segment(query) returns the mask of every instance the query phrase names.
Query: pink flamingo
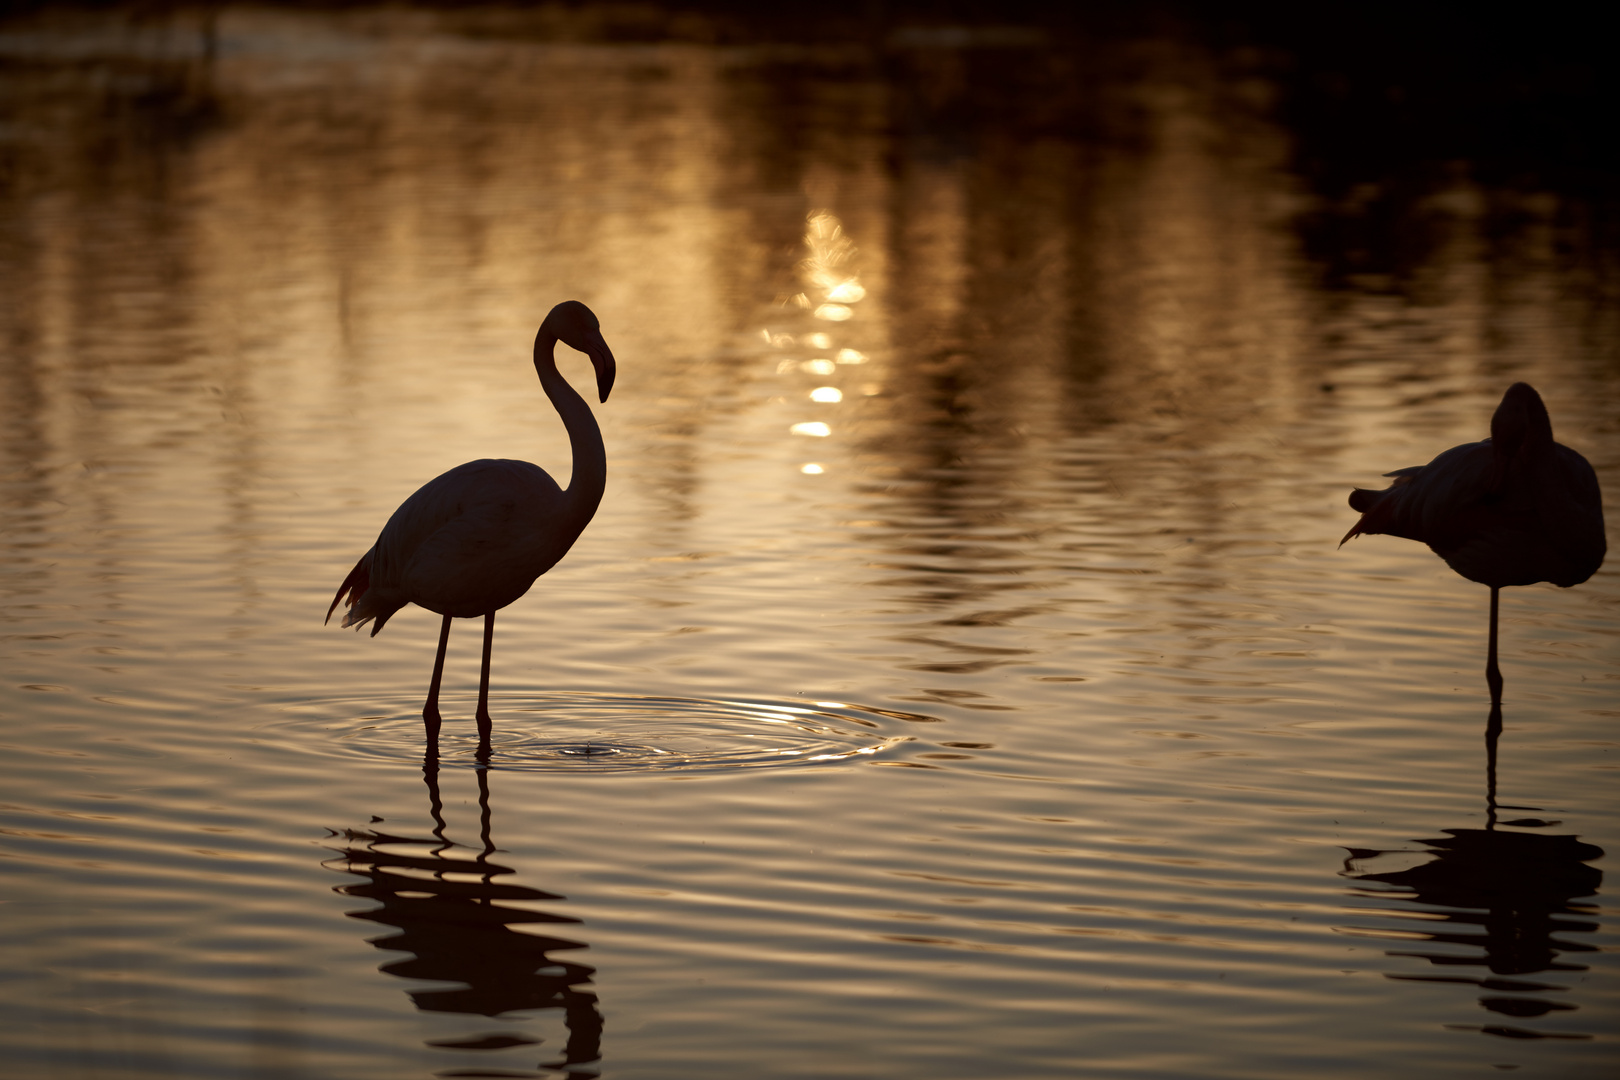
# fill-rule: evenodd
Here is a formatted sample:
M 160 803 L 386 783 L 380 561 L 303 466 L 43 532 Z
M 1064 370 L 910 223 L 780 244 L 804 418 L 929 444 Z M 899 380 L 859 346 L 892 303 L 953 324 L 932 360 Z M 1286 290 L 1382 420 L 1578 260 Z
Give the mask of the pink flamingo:
M 606 461 L 603 439 L 589 407 L 558 372 L 553 351 L 558 340 L 590 356 L 602 402 L 607 400 L 617 368 L 594 315 L 583 303 L 569 300 L 552 308 L 538 331 L 532 356 L 541 385 L 570 434 L 574 473 L 566 490 L 535 464 L 514 460 L 484 459 L 465 463 L 427 482 L 398 508 L 340 586 L 327 614 L 327 621 L 347 593 L 347 608 L 341 626 L 360 626 L 373 619 L 373 637 L 401 607 L 413 602 L 443 616 L 435 663 L 423 716 L 430 748 L 436 746 L 440 723 L 438 698 L 452 617 L 485 617 L 477 719 L 481 751 L 487 753 L 491 724 L 488 695 L 494 612 L 514 602 L 563 557 L 593 517 L 605 489 Z
M 1384 491 L 1355 489 L 1348 504 L 1363 515 L 1340 544 L 1359 534 L 1386 534 L 1424 542 L 1458 574 L 1491 587 L 1487 680 L 1495 706 L 1500 704 L 1502 681 L 1496 660 L 1499 588 L 1548 581 L 1567 588 L 1586 581 L 1601 565 L 1607 552 L 1600 491 L 1594 469 L 1579 453 L 1554 441 L 1548 413 L 1537 391 L 1522 381 L 1509 387 L 1491 421 L 1491 438 L 1450 448 L 1428 464 L 1386 473 L 1396 482 Z

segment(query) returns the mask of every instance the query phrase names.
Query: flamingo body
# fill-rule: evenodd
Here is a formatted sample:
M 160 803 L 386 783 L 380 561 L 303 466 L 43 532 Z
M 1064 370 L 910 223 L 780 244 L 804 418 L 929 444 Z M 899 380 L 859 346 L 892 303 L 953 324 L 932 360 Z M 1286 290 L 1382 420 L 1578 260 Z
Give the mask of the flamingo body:
M 471 618 L 505 607 L 524 595 L 536 580 L 565 554 L 577 536 L 551 526 L 561 517 L 563 490 L 544 470 L 528 462 L 484 458 L 455 467 L 419 488 L 394 513 L 344 585 L 357 595 L 341 622 L 346 628 L 373 620 L 371 635 L 378 633 L 393 614 L 409 602 L 450 617 Z
M 1446 450 L 1428 464 L 1387 473 L 1396 483 L 1381 491 L 1355 489 L 1348 500 L 1363 515 L 1343 540 L 1362 534 L 1388 534 L 1425 543 L 1462 577 L 1496 588 L 1548 581 L 1565 588 L 1585 582 L 1601 565 L 1607 552 L 1600 491 L 1594 469 L 1579 453 L 1553 440 L 1550 419 L 1538 393 L 1525 382 L 1510 386 L 1492 419 L 1492 437 Z
M 486 618 L 478 714 L 481 750 L 487 751 L 489 728 L 487 701 L 494 612 L 514 602 L 566 554 L 593 517 L 605 489 L 606 460 L 602 436 L 587 404 L 557 371 L 553 350 L 559 340 L 591 356 L 602 401 L 607 400 L 617 369 L 594 316 L 583 304 L 569 300 L 551 310 L 535 338 L 534 363 L 542 386 L 569 432 L 574 472 L 566 489 L 533 463 L 503 459 L 482 459 L 460 465 L 427 482 L 401 504 L 337 590 L 326 619 L 347 599 L 342 625 L 358 627 L 370 621 L 374 637 L 398 610 L 411 602 L 443 616 L 435 667 L 423 715 L 432 743 L 436 738 L 439 720 L 437 701 L 451 618 Z

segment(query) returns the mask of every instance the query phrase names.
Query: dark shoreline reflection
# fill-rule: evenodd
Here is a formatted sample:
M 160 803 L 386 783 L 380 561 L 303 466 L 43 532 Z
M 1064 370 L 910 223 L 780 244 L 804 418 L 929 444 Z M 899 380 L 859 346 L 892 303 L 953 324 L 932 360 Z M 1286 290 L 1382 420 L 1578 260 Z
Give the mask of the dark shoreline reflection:
M 581 921 L 512 904 L 562 901 L 564 896 L 497 880 L 516 871 L 489 858 L 499 850 L 492 841 L 488 769 L 477 769 L 481 838 L 477 849 L 447 839 L 436 762 L 427 761 L 423 769 L 434 826 L 431 837 L 394 835 L 372 828 L 333 834 L 346 842 L 324 866 L 364 880 L 335 888 L 342 895 L 368 899 L 382 906 L 347 912 L 349 917 L 396 928 L 399 933 L 368 939 L 376 948 L 411 953 L 410 957 L 384 963 L 378 970 L 403 978 L 461 984 L 456 988 L 408 990 L 418 1010 L 503 1018 L 520 1011 L 561 1009 L 569 1036 L 560 1058 L 535 1064 L 536 1073 L 512 1072 L 503 1064 L 500 1076 L 560 1074 L 572 1080 L 594 1080 L 598 1075 L 603 1022 L 596 994 L 589 990 L 594 967 L 553 957 L 551 953 L 588 948 L 584 943 L 519 928 Z M 441 1050 L 488 1051 L 535 1045 L 543 1040 L 522 1030 L 502 1030 L 464 1039 L 432 1040 L 427 1045 Z M 494 1075 L 451 1068 L 439 1076 Z
M 1542 995 L 1568 992 L 1572 987 L 1522 978 L 1543 972 L 1585 972 L 1588 966 L 1559 959 L 1562 954 L 1596 952 L 1596 946 L 1553 935 L 1597 932 L 1596 905 L 1592 901 L 1602 884 L 1602 872 L 1589 864 L 1605 851 L 1574 836 L 1498 830 L 1498 809 L 1529 810 L 1534 807 L 1500 807 L 1496 801 L 1497 739 L 1501 730 L 1500 708 L 1494 707 L 1487 725 L 1487 827 L 1483 829 L 1443 829 L 1444 837 L 1415 840 L 1432 859 L 1404 869 L 1365 873 L 1365 865 L 1378 857 L 1415 854 L 1410 850 L 1347 849 L 1343 875 L 1361 883 L 1351 893 L 1360 898 L 1400 902 L 1400 907 L 1359 909 L 1405 920 L 1421 921 L 1426 929 L 1398 931 L 1361 926 L 1345 929 L 1370 936 L 1394 936 L 1435 945 L 1434 949 L 1389 950 L 1385 955 L 1427 960 L 1431 966 L 1458 974 L 1384 973 L 1391 980 L 1464 984 L 1481 988 L 1480 1007 L 1507 1019 L 1527 1020 L 1577 1009 L 1578 1005 Z M 1538 1031 L 1504 1022 L 1476 1025 L 1451 1024 L 1446 1027 L 1518 1039 L 1591 1039 L 1592 1035 Z M 1559 822 L 1525 817 L 1501 823 L 1515 828 L 1546 828 Z M 1488 976 L 1465 971 L 1484 967 Z

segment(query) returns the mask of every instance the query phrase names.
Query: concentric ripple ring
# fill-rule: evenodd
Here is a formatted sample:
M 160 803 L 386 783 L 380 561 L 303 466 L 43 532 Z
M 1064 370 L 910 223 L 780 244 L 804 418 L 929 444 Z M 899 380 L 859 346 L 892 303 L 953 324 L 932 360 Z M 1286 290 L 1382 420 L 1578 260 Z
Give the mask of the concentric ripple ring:
M 488 762 L 477 759 L 477 733 L 472 719 L 445 719 L 439 741 L 440 764 L 486 765 L 491 768 L 579 773 L 822 766 L 889 755 L 913 738 L 903 730 L 906 722 L 933 722 L 933 718 L 830 701 L 730 700 L 564 691 L 539 691 L 503 695 L 496 710 Z M 305 750 L 330 755 L 421 762 L 425 737 L 416 699 L 392 696 L 380 698 L 315 700 L 283 704 L 278 718 L 257 728 L 259 736 L 289 738 Z

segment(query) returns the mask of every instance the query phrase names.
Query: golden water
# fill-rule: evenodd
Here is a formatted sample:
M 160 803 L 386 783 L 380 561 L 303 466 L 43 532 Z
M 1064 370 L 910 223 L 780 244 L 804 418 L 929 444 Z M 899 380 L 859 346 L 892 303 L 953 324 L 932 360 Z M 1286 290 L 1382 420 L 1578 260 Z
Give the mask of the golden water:
M 1265 83 L 1189 43 L 1130 43 L 1096 81 L 1094 141 L 982 127 L 967 146 L 933 126 L 964 77 L 951 50 L 894 53 L 899 78 L 844 50 L 563 43 L 450 33 L 425 16 L 334 17 L 224 9 L 212 24 L 19 23 L 5 29 L 0 222 L 0 929 L 8 1077 L 1285 1077 L 1612 1076 L 1620 986 L 1612 908 L 1620 577 L 1610 565 L 1579 589 L 1517 588 L 1503 594 L 1505 706 L 1496 819 L 1486 814 L 1485 594 L 1417 544 L 1376 536 L 1339 548 L 1349 488 L 1483 434 L 1504 386 L 1526 378 L 1620 502 L 1620 402 L 1613 286 L 1558 199 L 1483 191 L 1462 177 L 1426 197 L 1423 257 L 1400 272 L 1333 280 L 1305 253 L 1295 224 L 1315 209 Z M 439 619 L 410 607 L 374 639 L 320 624 L 336 585 L 403 497 L 443 469 L 477 457 L 522 457 L 566 478 L 569 444 L 528 363 L 535 326 L 563 298 L 589 303 L 620 363 L 601 421 L 611 473 L 600 513 L 570 555 L 496 622 L 491 768 L 470 751 L 478 624 L 459 622 L 450 642 L 444 759 L 424 773 L 418 717 Z

